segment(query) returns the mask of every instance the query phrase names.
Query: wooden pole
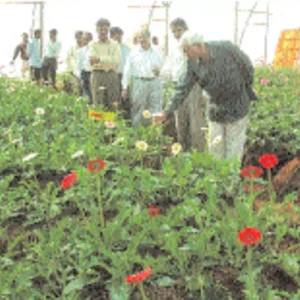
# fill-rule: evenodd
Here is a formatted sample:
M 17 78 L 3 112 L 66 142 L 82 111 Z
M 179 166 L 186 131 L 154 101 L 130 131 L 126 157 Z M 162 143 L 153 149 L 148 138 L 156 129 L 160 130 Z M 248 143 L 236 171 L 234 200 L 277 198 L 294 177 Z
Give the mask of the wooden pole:
M 44 39 L 44 3 L 40 3 L 40 23 L 41 37 L 40 50 L 40 54 L 41 58 L 43 57 L 43 53 Z
M 40 4 L 45 2 L 43 1 L 33 1 L 35 2 L 31 1 L 26 2 L 12 1 L 0 1 L 0 4 L 32 4 L 30 5 L 35 4 Z
M 239 42 L 239 46 L 241 46 L 246 30 L 249 24 L 249 22 L 251 18 L 258 3 L 258 1 L 256 1 L 253 7 L 250 11 L 248 17 L 246 21 L 242 32 L 240 38 Z
M 166 40 L 165 44 L 166 42 L 165 48 L 165 52 L 166 56 L 168 56 L 168 52 L 169 38 L 168 31 L 169 33 L 169 5 L 167 5 L 166 8 L 166 21 L 165 19 L 166 23 L 166 37 L 165 42 Z
M 268 50 L 268 43 L 269 27 L 269 1 L 267 2 L 267 6 L 266 23 L 266 30 L 265 34 L 264 55 L 265 64 L 267 63 L 268 53 L 267 54 Z
M 34 36 L 35 20 L 35 18 L 37 5 L 35 4 L 33 9 L 32 16 L 32 26 L 30 30 L 30 34 L 31 40 Z
M 238 45 L 238 22 L 239 6 L 239 1 L 236 1 L 235 6 L 235 23 L 234 27 L 235 25 L 234 32 L 234 44 L 237 45 Z

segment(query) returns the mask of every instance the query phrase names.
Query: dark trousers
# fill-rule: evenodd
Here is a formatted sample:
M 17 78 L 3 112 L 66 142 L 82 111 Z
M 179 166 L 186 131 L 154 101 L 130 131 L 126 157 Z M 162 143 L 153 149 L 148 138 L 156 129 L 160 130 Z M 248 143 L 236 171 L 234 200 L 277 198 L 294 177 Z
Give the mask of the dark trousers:
M 31 80 L 34 81 L 39 82 L 41 78 L 41 68 L 31 67 L 30 70 Z
M 57 62 L 56 58 L 50 58 L 46 57 L 44 60 L 42 69 L 44 82 L 47 86 L 48 84 L 48 75 L 50 74 L 51 79 L 52 83 L 52 86 L 55 87 L 56 83 L 56 76 Z
M 119 110 L 122 110 L 123 112 L 123 118 L 127 120 L 131 120 L 131 109 L 130 92 L 129 87 L 127 88 L 128 94 L 126 99 L 124 99 L 121 97 L 119 106 Z M 118 74 L 119 78 L 120 89 L 122 92 L 122 74 Z
M 91 72 L 86 71 L 82 71 L 81 74 L 81 82 L 82 96 L 88 96 L 90 104 L 92 104 L 92 100 L 91 85 Z
M 93 103 L 95 105 L 102 105 L 103 107 L 111 112 L 116 111 L 116 106 L 115 104 L 119 102 L 120 98 L 120 94 L 119 79 L 117 73 L 113 70 L 105 71 L 107 70 L 93 70 L 91 77 L 91 87 Z

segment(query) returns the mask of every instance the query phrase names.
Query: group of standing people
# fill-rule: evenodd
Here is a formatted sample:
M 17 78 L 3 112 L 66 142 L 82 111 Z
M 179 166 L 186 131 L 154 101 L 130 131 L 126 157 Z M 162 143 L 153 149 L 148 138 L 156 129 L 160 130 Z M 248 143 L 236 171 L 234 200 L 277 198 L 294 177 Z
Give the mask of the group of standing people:
M 144 26 L 140 27 L 136 34 L 132 49 L 122 42 L 123 32 L 120 27 L 111 27 L 109 20 L 102 18 L 96 24 L 97 40 L 93 41 L 92 33 L 78 31 L 75 35 L 76 45 L 69 53 L 67 60 L 67 69 L 80 83 L 82 95 L 87 96 L 90 100 L 90 104 L 101 105 L 110 111 L 120 110 L 125 111 L 125 117 L 131 119 L 134 128 L 151 123 L 148 119 L 144 118 L 143 113 L 147 110 L 156 115 L 153 119 L 153 124 L 157 125 L 172 120 L 177 129 L 178 135 L 178 141 L 184 143 L 188 135 L 192 138 L 190 147 L 203 151 L 203 131 L 201 130 L 204 104 L 207 108 L 208 128 L 208 149 L 217 159 L 236 158 L 241 162 L 246 136 L 250 103 L 257 98 L 252 88 L 254 72 L 254 68 L 248 56 L 236 46 L 229 41 L 221 41 L 205 42 L 202 36 L 189 30 L 185 20 L 178 18 L 172 21 L 170 25 L 174 37 L 178 42 L 178 46 L 172 54 L 167 58 L 162 50 L 158 46 L 158 38 L 152 38 L 149 29 Z M 40 70 L 42 66 L 44 79 L 49 71 L 55 82 L 55 69 L 57 65 L 57 58 L 62 45 L 56 41 L 57 30 L 52 30 L 43 63 L 39 55 L 38 41 L 40 37 L 40 31 L 35 31 L 35 37 L 27 46 L 27 53 L 24 45 L 18 47 L 24 61 L 29 58 L 30 66 L 36 80 L 40 78 Z M 174 85 L 174 93 L 163 112 L 163 83 L 171 80 Z
M 71 72 L 77 82 L 81 82 L 81 94 L 90 98 L 90 104 L 98 105 L 102 105 L 110 111 L 121 110 L 124 112 L 124 117 L 132 120 L 134 128 L 145 123 L 142 115 L 144 110 L 148 110 L 152 112 L 157 112 L 162 110 L 163 87 L 159 74 L 165 60 L 165 56 L 162 50 L 158 46 L 158 40 L 156 36 L 151 40 L 151 34 L 147 28 L 141 27 L 136 34 L 133 49 L 122 41 L 124 33 L 122 29 L 118 27 L 112 27 L 109 20 L 102 18 L 96 24 L 96 30 L 98 37 L 97 41 L 93 41 L 90 34 L 79 31 L 75 34 L 76 42 L 76 46 L 69 52 L 67 60 L 68 66 L 67 70 Z
M 44 53 L 43 58 L 41 52 L 41 30 L 35 30 L 33 38 L 29 42 L 29 37 L 27 33 L 22 33 L 22 42 L 16 47 L 14 55 L 11 63 L 13 65 L 20 52 L 20 54 L 22 61 L 22 75 L 23 79 L 28 79 L 28 76 L 30 76 L 31 80 L 35 81 L 40 84 L 49 85 L 49 77 L 50 75 L 53 87 L 56 87 L 56 73 L 58 66 L 58 58 L 62 48 L 61 42 L 57 40 L 58 31 L 54 29 L 49 32 L 49 41 L 44 49 Z

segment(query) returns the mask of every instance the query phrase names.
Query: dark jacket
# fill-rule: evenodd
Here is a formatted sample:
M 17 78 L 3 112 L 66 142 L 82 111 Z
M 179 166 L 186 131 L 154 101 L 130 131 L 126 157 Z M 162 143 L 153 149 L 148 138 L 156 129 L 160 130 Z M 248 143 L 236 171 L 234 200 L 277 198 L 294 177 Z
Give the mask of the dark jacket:
M 226 123 L 231 123 L 239 120 L 248 114 L 250 101 L 258 100 L 252 89 L 254 73 L 254 68 L 248 56 L 229 41 L 217 41 L 207 43 L 209 56 L 207 60 L 193 61 L 189 59 L 187 72 L 178 83 L 175 87 L 175 90 L 172 99 L 167 107 L 166 112 L 167 116 L 179 107 L 183 102 L 191 90 L 195 82 L 198 82 L 202 88 L 208 92 L 211 98 L 208 104 L 208 116 L 211 122 Z
M 27 52 L 27 44 L 22 42 L 22 43 L 17 46 L 14 53 L 13 60 L 15 60 L 18 56 L 20 52 L 21 55 L 21 59 L 23 60 L 27 60 L 25 61 L 29 60 L 29 58 Z

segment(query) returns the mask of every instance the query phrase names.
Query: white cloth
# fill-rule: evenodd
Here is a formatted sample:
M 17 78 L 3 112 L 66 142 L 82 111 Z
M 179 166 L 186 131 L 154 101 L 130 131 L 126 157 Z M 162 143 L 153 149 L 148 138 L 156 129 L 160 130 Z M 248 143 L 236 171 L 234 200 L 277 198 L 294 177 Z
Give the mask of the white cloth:
M 182 75 L 186 73 L 187 69 L 187 58 L 181 50 L 177 47 L 176 47 L 175 51 L 169 56 L 165 64 L 162 69 L 161 74 L 160 76 L 163 81 L 167 81 L 171 80 L 177 82 Z
M 142 49 L 140 45 L 139 47 L 129 54 L 128 58 L 126 62 L 123 75 L 122 84 L 123 89 L 127 89 L 128 86 L 132 77 L 137 77 L 154 78 L 155 76 L 152 70 L 156 66 L 160 70 L 163 65 L 165 60 L 165 56 L 163 52 L 150 46 L 151 47 L 147 50 Z
M 60 41 L 54 41 L 56 42 L 49 41 L 45 48 L 45 53 L 44 57 L 53 58 L 58 58 L 61 50 L 62 45 Z
M 90 72 L 91 70 L 91 66 L 89 57 L 89 53 L 90 49 L 89 44 L 81 48 L 77 51 L 77 56 L 76 54 L 77 60 L 76 58 L 77 64 L 77 74 L 79 74 L 80 75 L 82 71 L 85 71 Z
M 119 74 L 123 74 L 125 65 L 128 57 L 131 51 L 130 47 L 123 43 L 120 44 L 121 50 L 121 62 L 118 69 L 117 73 Z

